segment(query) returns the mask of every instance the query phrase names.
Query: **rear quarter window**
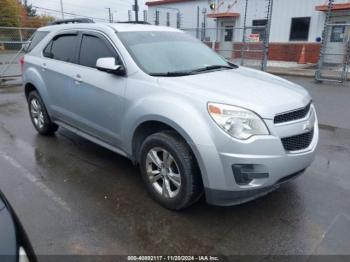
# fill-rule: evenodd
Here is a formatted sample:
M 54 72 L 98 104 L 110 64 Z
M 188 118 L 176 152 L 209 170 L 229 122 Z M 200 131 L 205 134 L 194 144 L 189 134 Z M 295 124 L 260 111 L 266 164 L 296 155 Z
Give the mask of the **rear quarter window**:
M 28 53 L 32 51 L 49 33 L 50 32 L 44 31 L 36 31 L 33 35 L 30 40 L 30 42 L 24 49 L 25 52 Z

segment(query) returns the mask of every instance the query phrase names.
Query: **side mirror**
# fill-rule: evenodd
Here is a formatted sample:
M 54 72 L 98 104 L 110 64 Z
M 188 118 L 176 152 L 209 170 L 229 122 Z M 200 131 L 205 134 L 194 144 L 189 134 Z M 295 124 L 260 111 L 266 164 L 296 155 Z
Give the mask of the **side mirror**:
M 96 63 L 96 68 L 101 71 L 107 72 L 108 73 L 112 73 L 117 75 L 124 76 L 125 74 L 125 70 L 123 66 L 121 65 L 116 65 L 114 57 L 109 57 L 105 58 L 99 58 Z

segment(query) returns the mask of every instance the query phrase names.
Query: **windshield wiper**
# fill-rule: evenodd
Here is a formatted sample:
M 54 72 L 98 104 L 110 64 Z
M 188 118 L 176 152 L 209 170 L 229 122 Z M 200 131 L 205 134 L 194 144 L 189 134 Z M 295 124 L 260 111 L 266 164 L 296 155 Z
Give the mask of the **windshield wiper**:
M 207 66 L 202 68 L 190 70 L 183 71 L 179 71 L 160 73 L 152 73 L 149 75 L 153 76 L 170 77 L 182 76 L 193 75 L 195 75 L 194 74 L 206 71 L 208 71 L 220 69 L 235 69 L 239 67 L 235 65 L 230 63 L 228 64 L 230 65 L 215 65 Z
M 209 71 L 219 69 L 233 69 L 237 68 L 235 66 L 223 65 L 210 65 L 212 66 L 207 66 L 202 68 L 196 69 L 192 71 L 193 73 L 200 72 Z
M 174 71 L 174 72 L 158 73 L 152 73 L 149 75 L 154 76 L 172 77 L 181 76 L 185 76 L 193 74 L 193 72 L 191 71 Z

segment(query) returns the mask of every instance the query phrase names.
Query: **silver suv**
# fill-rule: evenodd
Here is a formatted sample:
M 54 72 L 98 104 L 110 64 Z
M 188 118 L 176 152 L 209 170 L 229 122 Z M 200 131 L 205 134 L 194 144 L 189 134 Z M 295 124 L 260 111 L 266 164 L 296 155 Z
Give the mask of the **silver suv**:
M 315 109 L 310 96 L 302 87 L 270 74 L 238 66 L 226 61 L 205 45 L 183 32 L 172 28 L 147 25 L 120 23 L 116 24 L 74 23 L 47 26 L 38 30 L 27 49 L 23 64 L 25 94 L 28 101 L 30 116 L 36 130 L 42 135 L 52 135 L 60 126 L 128 158 L 140 166 L 142 177 L 151 196 L 164 207 L 177 210 L 187 207 L 198 200 L 204 194 L 207 202 L 216 205 L 233 205 L 243 203 L 269 193 L 283 183 L 298 176 L 312 163 L 318 139 L 318 124 Z

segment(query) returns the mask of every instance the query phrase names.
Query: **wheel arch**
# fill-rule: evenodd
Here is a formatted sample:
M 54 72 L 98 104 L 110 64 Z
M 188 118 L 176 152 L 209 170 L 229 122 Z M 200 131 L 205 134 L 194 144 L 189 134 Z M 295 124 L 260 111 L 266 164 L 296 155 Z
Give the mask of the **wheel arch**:
M 198 150 L 195 144 L 192 140 L 190 136 L 182 128 L 171 121 L 167 119 L 168 120 L 164 120 L 157 118 L 159 119 L 151 119 L 140 122 L 134 130 L 132 137 L 131 147 L 132 149 L 132 158 L 135 164 L 139 163 L 139 154 L 141 146 L 144 140 L 149 136 L 156 133 L 164 131 L 173 131 L 183 139 L 187 144 L 191 152 L 194 156 L 198 167 L 200 171 L 202 178 L 205 181 L 204 177 L 206 174 L 203 162 Z
M 28 99 L 29 95 L 32 91 L 36 91 L 38 92 L 37 88 L 31 83 L 26 83 L 24 86 L 24 90 L 26 99 Z
M 24 91 L 27 99 L 29 94 L 29 93 L 34 90 L 38 92 L 40 96 L 43 100 L 46 105 L 47 105 L 48 101 L 48 93 L 47 88 L 43 79 L 40 73 L 36 68 L 30 67 L 25 71 L 23 78 L 24 80 Z

